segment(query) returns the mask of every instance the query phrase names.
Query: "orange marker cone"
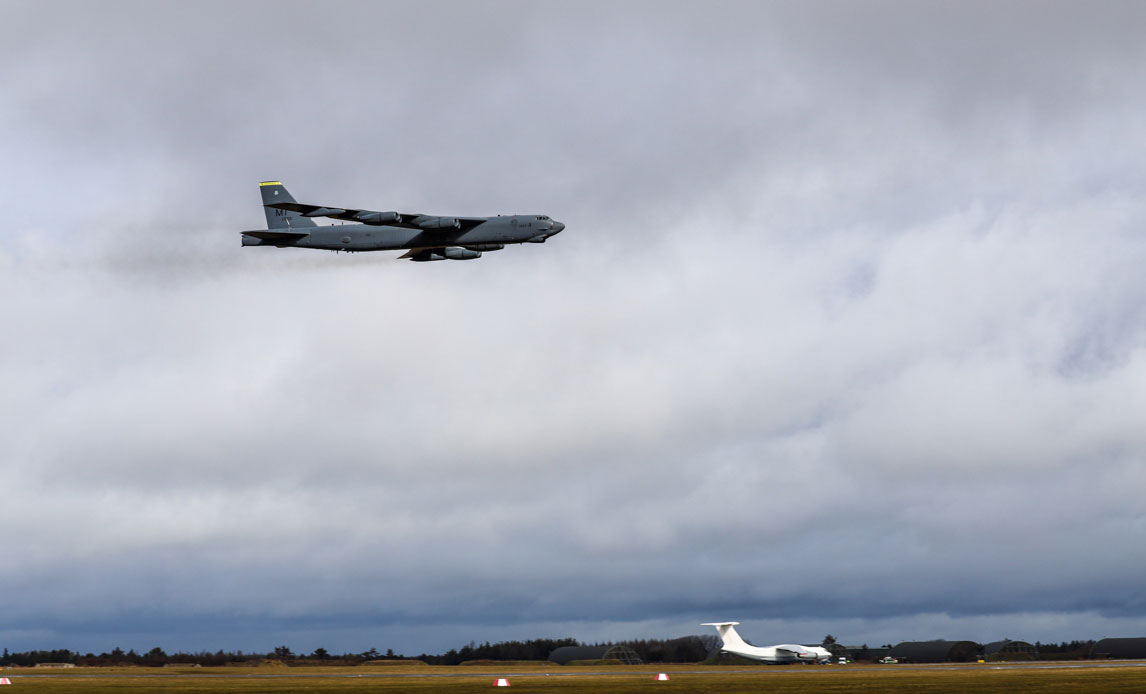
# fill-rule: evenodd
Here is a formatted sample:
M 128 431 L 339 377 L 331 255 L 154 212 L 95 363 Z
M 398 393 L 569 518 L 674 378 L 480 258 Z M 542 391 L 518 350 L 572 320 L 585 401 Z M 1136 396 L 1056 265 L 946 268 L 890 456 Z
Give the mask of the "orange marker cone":
M 659 673 L 656 678 L 657 681 L 669 681 L 669 676 L 665 673 Z
M 497 687 L 509 687 L 510 685 L 507 678 L 500 678 L 495 681 L 494 686 Z

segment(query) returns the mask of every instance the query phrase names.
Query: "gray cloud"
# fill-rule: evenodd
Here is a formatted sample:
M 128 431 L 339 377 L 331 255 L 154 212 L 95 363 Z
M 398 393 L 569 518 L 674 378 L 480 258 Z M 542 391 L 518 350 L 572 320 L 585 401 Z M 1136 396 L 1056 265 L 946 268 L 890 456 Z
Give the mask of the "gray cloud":
M 0 317 L 10 338 L 0 343 L 4 553 L 19 560 L 0 564 L 0 639 L 10 648 L 244 648 L 443 650 L 471 640 L 570 635 L 588 640 L 697 633 L 699 620 L 741 619 L 752 639 L 816 640 L 829 631 L 852 643 L 941 637 L 1058 639 L 1142 632 L 1145 346 L 1144 318 L 1140 10 L 1136 5 L 1008 7 L 989 5 L 631 5 L 337 3 L 325 9 L 279 3 L 14 7 L 17 36 L 3 47 L 0 116 L 8 229 L 0 235 Z M 279 177 L 306 201 L 461 212 L 549 212 L 570 228 L 544 247 L 512 248 L 474 263 L 414 264 L 371 257 L 238 248 L 237 231 L 263 225 L 253 183 Z

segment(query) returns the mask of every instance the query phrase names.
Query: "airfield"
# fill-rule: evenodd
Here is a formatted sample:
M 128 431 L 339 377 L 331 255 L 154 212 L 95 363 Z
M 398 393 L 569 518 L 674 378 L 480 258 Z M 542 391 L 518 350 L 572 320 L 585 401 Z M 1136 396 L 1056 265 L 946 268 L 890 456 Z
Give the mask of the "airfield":
M 1 690 L 2 694 L 73 692 L 100 694 L 108 692 L 176 692 L 180 693 L 245 692 L 293 693 L 312 692 L 472 692 L 489 690 L 497 678 L 505 678 L 517 692 L 646 692 L 658 690 L 723 693 L 774 692 L 779 694 L 908 692 L 980 694 L 1002 692 L 1074 693 L 1085 692 L 1146 692 L 1146 661 L 1070 661 L 1027 663 L 736 667 L 687 664 L 627 666 L 560 666 L 538 663 L 505 665 L 485 664 L 449 666 L 401 665 L 338 667 L 301 667 L 273 666 L 205 668 L 81 668 L 46 673 L 43 669 L 0 669 L 0 677 L 10 678 L 12 685 Z M 667 673 L 670 681 L 656 681 L 657 673 Z

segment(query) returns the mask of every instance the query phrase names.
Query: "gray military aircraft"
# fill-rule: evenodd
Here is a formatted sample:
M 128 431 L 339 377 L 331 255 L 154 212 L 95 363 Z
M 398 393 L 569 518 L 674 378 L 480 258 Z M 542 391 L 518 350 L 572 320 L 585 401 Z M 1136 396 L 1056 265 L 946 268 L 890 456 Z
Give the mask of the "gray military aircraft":
M 479 258 L 483 252 L 501 250 L 508 244 L 541 243 L 564 229 L 565 225 L 544 215 L 513 215 L 490 217 L 458 217 L 330 207 L 297 203 L 280 181 L 267 181 L 259 184 L 269 229 L 242 232 L 242 245 L 307 248 L 354 252 L 385 250 L 408 250 L 401 258 L 422 262 L 445 260 L 467 260 Z M 312 219 L 317 217 L 327 217 L 352 223 L 319 227 Z

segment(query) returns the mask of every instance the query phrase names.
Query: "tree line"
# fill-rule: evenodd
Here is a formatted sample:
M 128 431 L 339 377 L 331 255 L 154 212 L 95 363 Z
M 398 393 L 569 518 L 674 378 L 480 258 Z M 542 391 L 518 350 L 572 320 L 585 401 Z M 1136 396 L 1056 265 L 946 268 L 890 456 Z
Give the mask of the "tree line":
M 716 655 L 719 641 L 713 634 L 666 639 L 646 639 L 588 644 L 571 638 L 474 643 L 439 654 L 420 654 L 416 656 L 405 656 L 388 649 L 383 653 L 374 648 L 363 652 L 335 654 L 321 647 L 309 653 L 296 653 L 286 645 L 275 647 L 271 652 L 218 651 L 182 652 L 168 653 L 158 647 L 142 653 L 118 648 L 98 654 L 59 649 L 11 652 L 5 647 L 0 657 L 0 667 L 29 667 L 43 663 L 66 663 L 78 666 L 199 666 L 252 665 L 272 660 L 298 666 L 325 664 L 355 665 L 375 660 L 416 660 L 435 665 L 453 665 L 474 660 L 509 661 L 539 661 L 547 659 L 550 652 L 561 646 L 626 646 L 633 649 L 644 662 L 700 662 Z M 1087 657 L 1093 641 L 1074 640 L 1058 643 L 1035 643 L 1041 656 L 1057 655 L 1061 658 Z M 833 647 L 835 640 L 829 636 L 824 643 Z
M 1042 656 L 1052 655 L 1059 657 L 1055 659 L 1084 659 L 1088 658 L 1092 647 L 1097 643 L 1093 640 L 1074 640 L 1069 642 L 1065 641 L 1058 644 L 1050 643 L 1045 644 L 1036 641 L 1034 645 L 1038 652 Z
M 29 667 L 44 663 L 64 663 L 79 666 L 197 666 L 251 665 L 271 661 L 298 666 L 324 664 L 354 665 L 376 660 L 416 660 L 435 665 L 452 665 L 475 660 L 508 661 L 543 661 L 558 647 L 591 645 L 604 646 L 623 645 L 631 648 L 646 662 L 696 662 L 704 659 L 718 646 L 715 637 L 690 636 L 671 639 L 646 639 L 614 643 L 587 644 L 573 638 L 517 640 L 478 644 L 474 642 L 440 654 L 421 654 L 407 657 L 388 648 L 384 653 L 373 647 L 365 652 L 336 654 L 320 647 L 309 653 L 296 652 L 287 646 L 279 646 L 268 652 L 223 651 L 177 652 L 169 653 L 159 647 L 143 652 L 118 648 L 98 654 L 61 649 L 11 652 L 6 647 L 0 657 L 0 667 Z
M 79 666 L 150 666 L 159 667 L 171 665 L 204 666 L 245 665 L 273 661 L 294 665 L 321 664 L 358 664 L 374 660 L 409 659 L 389 649 L 382 653 L 374 647 L 364 652 L 336 654 L 320 647 L 309 653 L 296 653 L 286 645 L 276 647 L 270 652 L 219 651 L 179 652 L 169 653 L 158 647 L 145 652 L 118 648 L 97 654 L 62 649 L 15 652 L 5 648 L 0 656 L 0 667 L 28 667 L 44 663 L 61 663 Z M 473 644 L 439 655 L 421 654 L 415 659 L 434 664 L 453 664 L 472 659 L 507 660 L 542 660 L 557 646 L 578 644 L 575 639 L 537 639 L 529 641 L 515 641 L 477 646 Z

